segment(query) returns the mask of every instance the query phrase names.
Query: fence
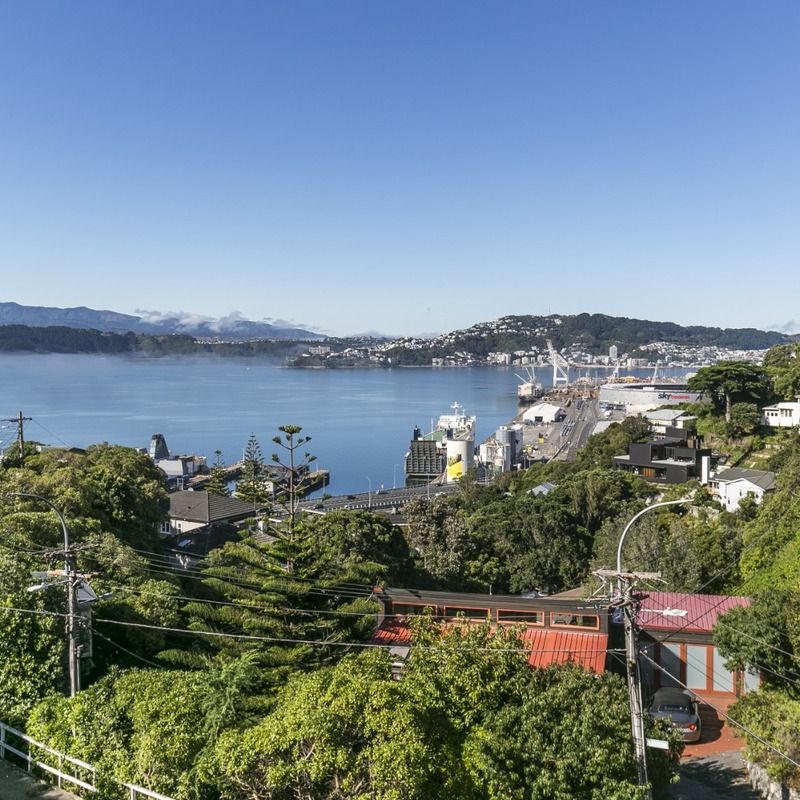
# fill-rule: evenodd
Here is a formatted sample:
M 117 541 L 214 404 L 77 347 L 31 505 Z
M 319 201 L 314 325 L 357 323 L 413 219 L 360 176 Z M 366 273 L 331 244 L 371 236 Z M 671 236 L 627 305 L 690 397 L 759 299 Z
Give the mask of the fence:
M 9 752 L 26 763 L 28 773 L 36 767 L 55 780 L 55 784 L 60 788 L 74 787 L 83 791 L 93 793 L 98 791 L 96 784 L 97 776 L 95 767 L 81 760 L 63 753 L 40 742 L 12 727 L 0 722 L 0 759 L 5 760 Z M 173 800 L 166 796 L 133 784 L 121 783 L 129 792 L 129 800 L 144 798 L 148 800 Z M 56 762 L 57 766 L 38 759 L 30 752 L 31 747 L 35 748 Z

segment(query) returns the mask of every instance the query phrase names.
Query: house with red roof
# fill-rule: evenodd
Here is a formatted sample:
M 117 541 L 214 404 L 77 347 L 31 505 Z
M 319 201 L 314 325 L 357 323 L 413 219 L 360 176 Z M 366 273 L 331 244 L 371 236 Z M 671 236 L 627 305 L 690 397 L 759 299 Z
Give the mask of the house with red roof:
M 641 648 L 658 666 L 643 658 L 642 667 L 643 683 L 652 690 L 664 687 L 687 687 L 700 697 L 713 705 L 725 704 L 732 699 L 757 688 L 761 682 L 758 673 L 732 671 L 725 668 L 725 660 L 712 642 L 712 631 L 720 615 L 734 608 L 750 606 L 750 599 L 746 597 L 665 592 L 649 592 L 640 594 L 641 603 L 636 618 Z
M 375 589 L 374 596 L 382 606 L 377 629 L 371 643 L 388 646 L 399 668 L 408 656 L 411 646 L 411 630 L 408 619 L 414 615 L 427 613 L 443 624 L 490 624 L 494 626 L 520 626 L 523 646 L 528 654 L 528 661 L 532 668 L 572 662 L 595 672 L 604 671 L 608 644 L 608 613 L 590 605 L 583 599 L 572 597 L 525 597 L 517 595 L 491 595 L 388 588 Z
M 572 662 L 598 673 L 605 669 L 610 633 L 621 640 L 622 623 L 609 614 L 608 607 L 590 604 L 578 590 L 548 596 L 491 595 L 377 587 L 374 593 L 382 608 L 371 643 L 386 646 L 394 658 L 398 671 L 408 657 L 412 646 L 409 617 L 426 613 L 445 625 L 471 623 L 522 627 L 521 638 L 531 667 Z M 727 671 L 723 658 L 713 643 L 712 630 L 720 615 L 733 608 L 749 606 L 750 598 L 668 592 L 651 592 L 639 594 L 640 605 L 636 619 L 641 650 L 652 662 L 642 658 L 642 676 L 645 689 L 651 691 L 664 687 L 687 687 L 712 705 L 725 706 L 736 697 L 759 686 L 761 677 L 756 673 Z

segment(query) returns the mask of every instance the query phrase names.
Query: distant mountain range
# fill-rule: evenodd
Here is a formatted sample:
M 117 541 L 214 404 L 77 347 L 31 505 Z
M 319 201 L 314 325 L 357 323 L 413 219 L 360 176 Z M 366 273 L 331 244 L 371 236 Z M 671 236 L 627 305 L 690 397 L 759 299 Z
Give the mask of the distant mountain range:
M 55 326 L 115 333 L 125 333 L 130 332 L 154 336 L 180 334 L 197 338 L 217 340 L 223 339 L 250 340 L 264 339 L 281 340 L 314 340 L 325 338 L 321 334 L 299 328 L 284 326 L 262 321 L 258 322 L 244 319 L 237 313 L 218 319 L 189 314 L 147 312 L 141 316 L 129 315 L 107 310 L 96 310 L 85 307 L 65 308 L 26 306 L 11 302 L 1 302 L 0 307 L 0 325 L 21 325 L 31 327 L 48 327 Z
M 343 351 L 359 362 L 364 359 L 351 354 L 381 352 L 388 365 L 431 365 L 431 358 L 444 358 L 459 353 L 480 359 L 494 352 L 510 352 L 533 349 L 543 351 L 549 338 L 560 351 L 607 355 L 610 346 L 617 346 L 619 352 L 647 356 L 655 343 L 666 343 L 686 348 L 713 347 L 731 350 L 764 350 L 781 343 L 800 340 L 800 336 L 750 328 L 724 329 L 590 314 L 533 316 L 508 316 L 431 338 L 407 337 L 392 339 L 384 337 L 327 337 L 313 331 L 266 322 L 249 321 L 234 313 L 218 320 L 198 315 L 146 312 L 139 316 L 86 308 L 56 308 L 24 306 L 12 302 L 0 304 L 0 352 L 129 353 L 152 355 L 214 353 L 220 355 L 254 355 L 282 358 L 300 354 L 308 342 L 323 339 L 334 354 Z M 305 353 L 303 365 L 331 366 L 333 362 L 327 355 Z

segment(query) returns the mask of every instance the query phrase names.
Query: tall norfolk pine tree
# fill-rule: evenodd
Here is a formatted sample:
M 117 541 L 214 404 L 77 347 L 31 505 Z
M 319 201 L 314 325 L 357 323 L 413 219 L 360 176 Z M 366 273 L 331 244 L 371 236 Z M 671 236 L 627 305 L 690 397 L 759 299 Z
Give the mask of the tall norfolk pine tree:
M 255 434 L 251 434 L 246 445 L 243 458 L 242 475 L 237 484 L 236 491 L 237 496 L 244 501 L 262 505 L 270 500 L 266 487 L 265 465 L 261 449 Z
M 305 452 L 302 459 L 298 459 L 297 451 L 311 440 L 310 436 L 299 437 L 302 427 L 295 425 L 283 425 L 278 429 L 284 436 L 274 436 L 272 441 L 285 451 L 284 460 L 276 453 L 272 453 L 272 460 L 281 470 L 281 475 L 275 477 L 276 487 L 280 487 L 280 494 L 286 497 L 286 502 L 289 520 L 289 532 L 290 538 L 294 535 L 297 507 L 297 503 L 311 481 L 308 474 L 310 465 L 317 457 Z
M 204 486 L 205 490 L 211 493 L 223 496 L 229 496 L 228 479 L 225 470 L 225 466 L 222 457 L 222 451 L 218 449 L 214 451 L 215 459 L 210 471 L 210 475 L 209 479 Z

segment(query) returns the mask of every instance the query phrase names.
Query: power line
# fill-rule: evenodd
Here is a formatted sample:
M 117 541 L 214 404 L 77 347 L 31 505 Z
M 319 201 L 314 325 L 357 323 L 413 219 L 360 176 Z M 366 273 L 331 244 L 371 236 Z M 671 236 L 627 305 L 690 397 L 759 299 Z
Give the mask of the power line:
M 127 649 L 103 634 L 97 630 L 93 630 L 93 634 L 103 639 L 119 650 L 149 665 L 160 669 L 164 669 L 164 666 L 149 660 Z
M 214 580 L 234 586 L 238 588 L 247 589 L 259 592 L 280 591 L 292 591 L 292 586 L 265 585 L 253 583 L 220 575 L 205 574 L 201 575 L 183 575 L 179 569 L 173 570 L 149 567 L 151 568 L 143 568 L 143 571 L 175 578 L 182 577 L 189 580 L 210 581 Z M 305 591 L 314 594 L 334 594 L 355 599 L 367 597 L 372 593 L 372 589 L 358 591 L 354 589 L 340 588 L 337 583 L 329 587 L 321 586 L 313 586 Z M 288 585 L 296 580 L 290 574 L 270 576 L 270 579 L 277 581 L 285 581 Z
M 64 613 L 33 609 L 26 609 L 3 605 L 0 604 L 0 611 L 7 611 L 25 614 L 58 617 L 65 618 L 69 616 L 68 614 Z
M 167 548 L 166 552 L 198 558 L 198 563 L 205 565 L 200 567 L 193 566 L 184 569 L 196 572 L 204 572 L 209 569 L 223 569 L 228 568 L 223 564 L 211 564 L 205 562 L 205 555 L 201 558 L 191 553 L 181 550 L 173 548 Z M 163 561 L 167 562 L 171 565 L 175 563 L 169 558 L 162 553 L 155 553 L 151 551 L 125 545 L 126 548 L 138 553 Z M 344 581 L 337 585 L 353 588 L 373 590 L 373 585 L 358 582 Z M 318 580 L 302 576 L 295 576 L 285 573 L 288 577 L 297 582 L 318 583 Z M 185 568 L 175 566 L 171 568 L 182 570 Z
M 277 644 L 292 644 L 322 646 L 353 647 L 376 649 L 391 649 L 397 647 L 411 647 L 415 649 L 434 651 L 447 650 L 442 647 L 411 644 L 336 641 L 328 640 L 299 639 L 287 637 L 270 637 L 247 634 L 235 634 L 216 631 L 204 631 L 173 627 L 153 625 L 101 618 L 95 618 L 95 622 L 122 626 L 198 636 L 207 636 L 245 641 L 261 641 Z M 558 648 L 541 650 L 534 648 L 507 648 L 471 647 L 464 650 L 479 652 L 514 653 L 544 653 L 553 654 L 557 653 L 575 655 L 577 651 L 573 648 Z M 595 648 L 579 651 L 583 653 L 600 653 L 617 652 L 606 648 Z
M 194 597 L 186 595 L 180 595 L 164 594 L 115 585 L 114 590 L 145 596 L 155 596 L 170 599 L 183 600 L 190 604 L 195 603 L 232 607 L 244 610 L 266 611 L 285 614 L 294 613 L 352 616 L 362 616 L 377 617 L 379 612 L 362 612 L 328 609 L 315 609 L 284 607 L 279 607 L 251 604 L 245 600 L 241 602 L 216 600 Z M 400 616 L 404 617 L 408 615 L 389 615 L 383 614 L 383 618 Z
M 271 637 L 243 634 L 235 634 L 216 631 L 205 631 L 154 625 L 102 618 L 94 618 L 92 622 L 135 628 L 199 636 L 206 636 L 247 641 L 262 641 L 277 644 L 297 644 L 302 645 L 347 647 L 391 650 L 396 647 L 408 647 L 428 651 L 442 651 L 448 648 L 408 643 L 383 643 L 304 639 L 285 637 Z M 519 647 L 515 648 L 472 647 L 463 649 L 469 652 L 560 654 L 575 656 L 578 652 L 573 648 L 561 648 L 543 649 Z M 5 606 L 0 606 L 0 611 L 6 611 L 27 614 L 52 616 L 64 618 L 69 615 L 62 613 L 27 609 Z M 622 651 L 612 648 L 592 648 L 579 650 L 581 654 L 617 653 Z M 118 647 L 122 647 L 113 642 Z
M 741 729 L 752 738 L 758 741 L 777 755 L 796 767 L 800 768 L 800 762 L 796 761 L 773 745 L 768 742 L 743 724 L 739 722 L 710 702 L 701 694 L 695 690 L 691 689 L 685 684 L 679 680 L 645 653 L 640 651 L 641 656 L 651 663 L 657 668 L 666 674 L 679 685 L 693 694 L 701 698 L 705 704 L 709 706 L 731 723 Z
M 38 419 L 34 418 L 29 418 L 50 436 L 55 439 L 59 441 L 66 449 L 70 449 L 71 445 L 67 443 L 56 434 L 51 431 L 44 426 Z
M 715 625 L 722 624 L 745 638 L 755 641 L 788 657 L 800 664 L 800 658 L 794 654 L 780 648 L 763 639 L 743 631 L 725 620 L 724 615 L 716 618 Z M 705 615 L 715 610 L 731 597 L 723 594 L 716 602 L 709 606 L 696 616 L 686 620 L 682 625 L 667 634 L 664 638 L 659 640 L 661 643 L 669 641 L 676 635 L 695 623 Z M 737 591 L 741 590 L 759 574 L 755 573 L 738 585 Z M 698 595 L 700 590 L 687 595 L 686 599 Z

